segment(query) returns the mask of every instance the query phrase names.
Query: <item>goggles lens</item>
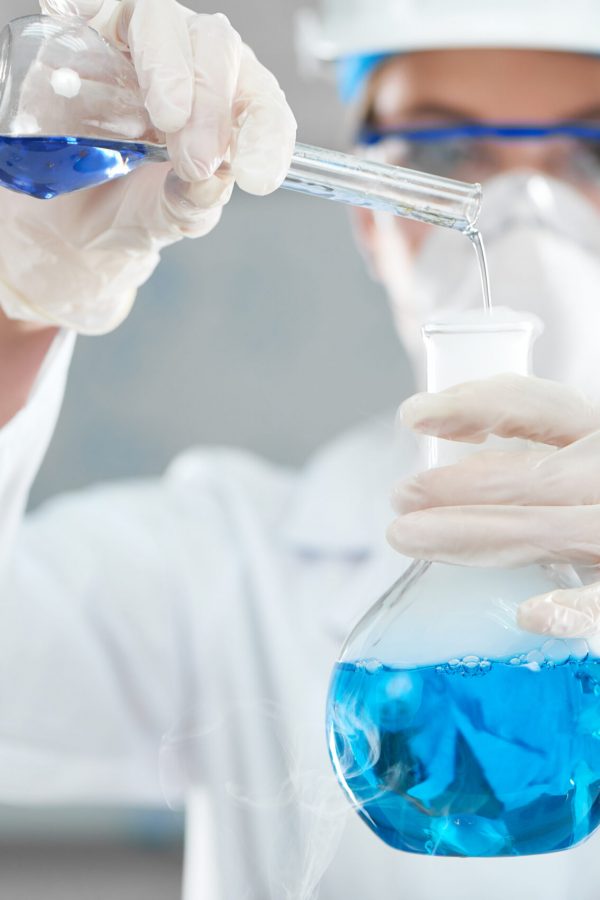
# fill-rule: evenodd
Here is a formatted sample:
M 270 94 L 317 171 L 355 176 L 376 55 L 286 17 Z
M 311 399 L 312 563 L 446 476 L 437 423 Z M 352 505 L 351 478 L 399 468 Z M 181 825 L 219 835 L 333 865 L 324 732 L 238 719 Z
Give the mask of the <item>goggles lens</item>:
M 361 151 L 371 158 L 392 164 L 451 178 L 474 182 L 482 182 L 504 171 L 517 168 L 530 168 L 585 189 L 591 185 L 600 189 L 600 124 L 589 123 L 581 124 L 568 123 L 548 126 L 538 125 L 482 125 L 468 124 L 401 128 L 390 130 L 363 129 L 357 136 Z

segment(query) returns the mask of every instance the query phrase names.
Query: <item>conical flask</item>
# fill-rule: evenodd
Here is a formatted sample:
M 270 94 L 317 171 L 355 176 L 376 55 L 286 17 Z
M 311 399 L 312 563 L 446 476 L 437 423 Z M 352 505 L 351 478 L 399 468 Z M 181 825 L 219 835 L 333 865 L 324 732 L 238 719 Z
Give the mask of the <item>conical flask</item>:
M 583 640 L 555 640 L 520 630 L 515 615 L 520 602 L 554 588 L 581 584 L 572 567 L 534 566 L 514 570 L 464 567 L 416 560 L 401 578 L 360 621 L 347 640 L 333 672 L 327 706 L 327 735 L 330 754 L 338 779 L 361 818 L 383 840 L 396 849 L 427 855 L 492 857 L 543 853 L 568 848 L 586 838 L 598 825 L 600 809 L 600 656 Z M 495 316 L 427 326 L 424 330 L 428 367 L 428 389 L 435 392 L 466 380 L 510 371 L 527 374 L 536 324 L 507 312 Z M 475 448 L 435 439 L 430 443 L 431 464 L 448 464 Z

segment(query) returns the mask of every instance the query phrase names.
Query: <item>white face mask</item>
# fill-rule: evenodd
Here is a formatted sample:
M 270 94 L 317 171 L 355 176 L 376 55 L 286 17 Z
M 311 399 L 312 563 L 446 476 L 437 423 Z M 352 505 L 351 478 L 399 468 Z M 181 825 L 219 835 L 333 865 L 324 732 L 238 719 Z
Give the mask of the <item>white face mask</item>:
M 545 325 L 544 334 L 538 339 L 534 354 L 534 374 L 576 386 L 590 395 L 600 397 L 600 211 L 570 186 L 536 173 L 515 172 L 496 177 L 484 186 L 484 199 L 480 223 L 489 263 L 493 304 L 534 313 Z M 482 293 L 474 251 L 465 236 L 439 228 L 432 232 L 413 259 L 398 238 L 398 226 L 387 217 L 379 219 L 380 260 L 386 285 L 392 288 L 392 305 L 400 335 L 417 363 L 423 355 L 419 328 L 424 321 L 449 311 L 475 308 L 482 305 Z

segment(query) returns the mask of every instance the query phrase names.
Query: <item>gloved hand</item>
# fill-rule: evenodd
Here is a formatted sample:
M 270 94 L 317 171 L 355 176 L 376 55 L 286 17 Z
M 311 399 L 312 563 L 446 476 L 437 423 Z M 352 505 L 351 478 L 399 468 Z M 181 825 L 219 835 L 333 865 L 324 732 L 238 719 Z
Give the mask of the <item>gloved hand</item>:
M 0 241 L 0 305 L 10 318 L 63 325 L 89 335 L 112 330 L 128 315 L 140 285 L 146 281 L 158 263 L 161 249 L 185 236 L 204 236 L 216 225 L 236 181 L 244 191 L 265 195 L 279 186 L 288 171 L 295 138 L 296 122 L 273 75 L 263 67 L 223 15 L 198 15 L 171 0 L 40 0 L 43 14 L 76 15 L 86 19 L 109 40 L 131 55 L 153 124 L 166 134 L 172 164 L 150 164 L 123 178 L 88 191 L 63 196 L 49 202 L 0 190 L 0 214 L 7 225 Z M 224 173 L 218 169 L 225 158 L 231 163 Z
M 574 390 L 550 381 L 514 375 L 501 375 L 485 380 L 465 383 L 436 394 L 418 394 L 406 401 L 400 411 L 401 422 L 416 432 L 478 444 L 491 435 L 525 438 L 539 445 L 519 451 L 485 450 L 466 457 L 459 464 L 426 471 L 395 486 L 393 504 L 399 515 L 388 531 L 391 545 L 407 556 L 465 565 L 514 567 L 537 563 L 569 563 L 593 567 L 600 563 L 600 406 Z M 519 624 L 526 630 L 563 637 L 585 637 L 600 632 L 600 581 L 578 589 L 560 590 L 529 599 L 519 609 Z

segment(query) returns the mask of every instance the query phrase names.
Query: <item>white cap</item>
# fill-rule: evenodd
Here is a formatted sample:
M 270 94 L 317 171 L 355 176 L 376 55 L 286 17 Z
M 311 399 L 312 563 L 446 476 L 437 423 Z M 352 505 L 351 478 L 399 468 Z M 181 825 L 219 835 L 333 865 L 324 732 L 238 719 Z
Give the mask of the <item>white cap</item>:
M 300 43 L 303 53 L 322 61 L 334 61 L 349 55 L 406 52 L 419 50 L 482 47 L 558 50 L 600 54 L 600 0 L 520 0 L 321 0 L 321 13 L 303 9 L 300 21 Z

